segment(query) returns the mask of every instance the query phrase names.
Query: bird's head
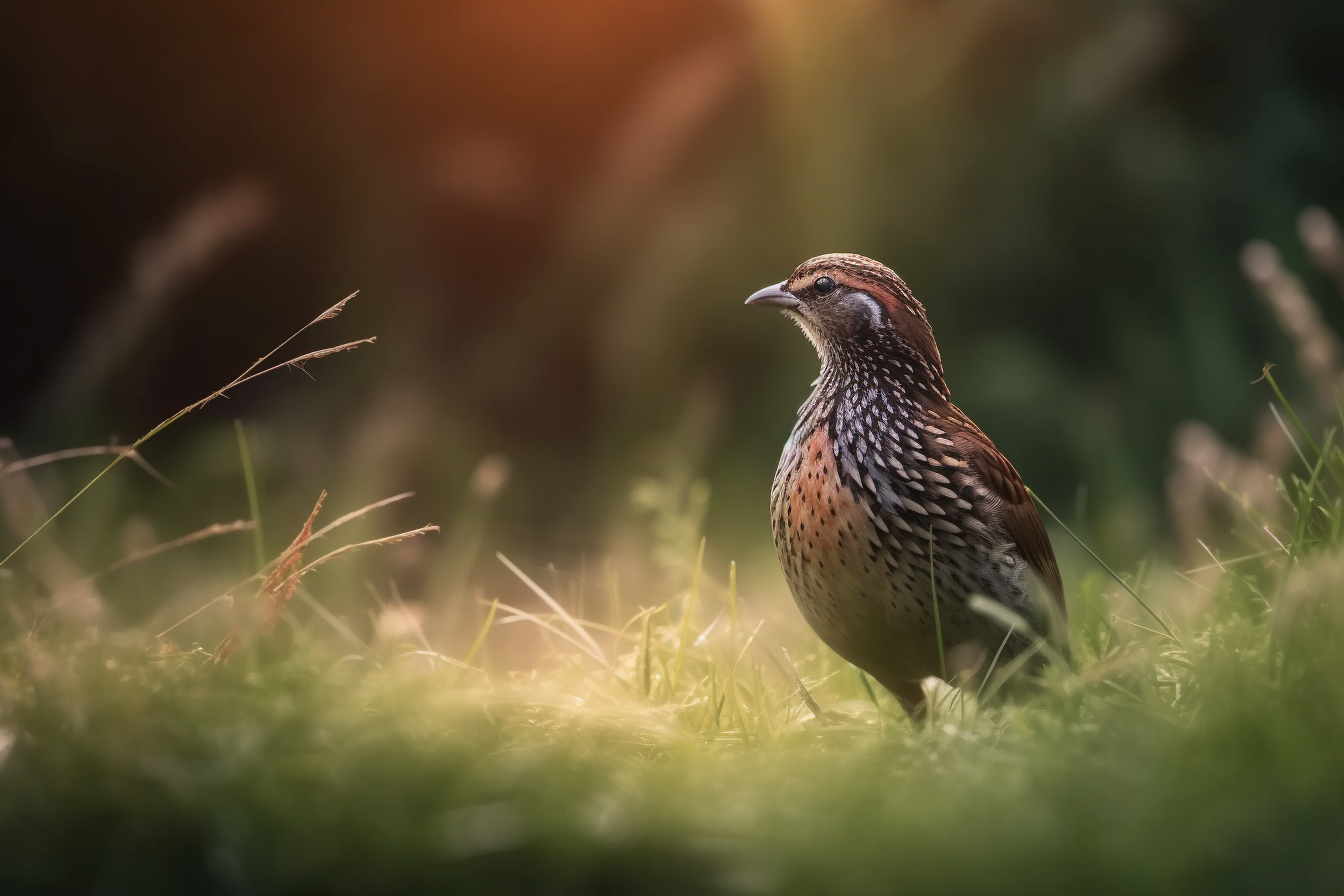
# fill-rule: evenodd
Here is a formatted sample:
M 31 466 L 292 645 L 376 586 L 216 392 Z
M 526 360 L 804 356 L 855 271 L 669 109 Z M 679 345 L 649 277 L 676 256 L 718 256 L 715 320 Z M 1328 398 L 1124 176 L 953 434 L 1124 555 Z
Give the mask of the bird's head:
M 940 392 L 945 392 L 940 355 L 924 309 L 900 277 L 883 264 L 860 255 L 839 253 L 817 256 L 801 264 L 787 280 L 754 292 L 745 304 L 777 308 L 797 322 L 815 346 L 824 364 L 870 360 L 908 365 L 931 380 L 928 385 Z

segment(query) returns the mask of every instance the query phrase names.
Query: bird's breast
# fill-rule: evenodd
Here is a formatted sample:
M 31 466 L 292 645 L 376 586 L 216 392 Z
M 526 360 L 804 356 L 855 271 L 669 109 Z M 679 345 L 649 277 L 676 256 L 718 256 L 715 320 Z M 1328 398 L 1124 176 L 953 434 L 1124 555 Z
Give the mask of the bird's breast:
M 825 640 L 844 653 L 844 644 L 854 641 L 865 628 L 875 632 L 884 627 L 882 594 L 887 591 L 888 560 L 869 508 L 855 498 L 850 488 L 842 481 L 830 437 L 824 426 L 794 436 L 786 448 L 776 475 L 772 497 L 774 539 L 784 573 L 803 615 Z
M 1024 570 L 992 519 L 983 520 L 970 511 L 982 488 L 956 456 L 933 454 L 937 441 L 906 449 L 902 460 L 896 447 L 869 442 L 865 451 L 855 446 L 865 443 L 841 428 L 837 440 L 832 423 L 824 418 L 796 430 L 782 455 L 772 491 L 773 540 L 792 593 L 806 620 L 828 644 L 860 667 L 929 670 L 935 642 L 934 603 L 941 605 L 941 629 L 949 642 L 993 639 L 996 629 L 967 608 L 966 597 L 979 593 L 1019 607 L 1026 598 Z

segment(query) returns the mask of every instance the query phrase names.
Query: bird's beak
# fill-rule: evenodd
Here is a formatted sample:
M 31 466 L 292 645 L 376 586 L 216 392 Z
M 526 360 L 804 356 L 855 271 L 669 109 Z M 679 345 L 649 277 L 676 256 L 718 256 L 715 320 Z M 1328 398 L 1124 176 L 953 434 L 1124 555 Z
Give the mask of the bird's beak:
M 784 281 L 778 284 L 766 287 L 753 293 L 746 301 L 745 305 L 756 305 L 775 308 L 786 311 L 796 310 L 801 304 L 798 299 L 784 288 L 788 281 Z

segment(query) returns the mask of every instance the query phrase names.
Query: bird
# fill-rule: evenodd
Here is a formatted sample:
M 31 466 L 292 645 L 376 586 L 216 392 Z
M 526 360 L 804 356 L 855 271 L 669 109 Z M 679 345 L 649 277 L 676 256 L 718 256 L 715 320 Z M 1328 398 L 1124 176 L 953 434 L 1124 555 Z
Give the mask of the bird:
M 1013 611 L 1040 634 L 1065 616 L 1064 589 L 1049 537 L 1021 476 L 994 444 L 951 400 L 939 351 L 924 307 L 893 269 L 862 255 L 839 253 L 816 256 L 802 263 L 786 280 L 753 293 L 745 304 L 780 310 L 803 330 L 820 357 L 820 372 L 782 451 L 770 494 L 774 546 L 788 586 L 805 620 L 829 648 L 876 679 L 912 714 L 923 705 L 925 678 L 982 675 L 1031 648 L 1028 634 L 969 606 L 969 598 L 979 594 Z M 1050 596 L 1038 599 L 1040 584 Z

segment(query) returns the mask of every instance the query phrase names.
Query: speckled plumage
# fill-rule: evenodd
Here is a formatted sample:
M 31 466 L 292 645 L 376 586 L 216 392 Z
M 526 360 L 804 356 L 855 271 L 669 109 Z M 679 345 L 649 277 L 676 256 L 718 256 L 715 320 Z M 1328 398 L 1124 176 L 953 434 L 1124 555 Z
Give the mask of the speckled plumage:
M 949 398 L 938 351 L 922 307 L 894 272 L 860 255 L 827 255 L 807 261 L 785 282 L 752 298 L 757 303 L 782 307 L 804 330 L 818 349 L 823 368 L 781 456 L 771 495 L 774 540 L 790 589 L 805 618 L 829 646 L 876 678 L 910 708 L 920 701 L 920 679 L 940 672 L 933 607 L 934 587 L 949 669 L 972 666 L 1004 643 L 1004 629 L 966 606 L 974 593 L 1000 601 L 1041 628 L 1044 622 L 1031 597 L 1030 567 L 1063 605 L 1058 571 L 1045 531 L 1017 472 Z M 1003 661 L 1028 646 L 1016 635 L 1005 644 Z M 822 277 L 832 284 L 825 294 L 816 287 Z

